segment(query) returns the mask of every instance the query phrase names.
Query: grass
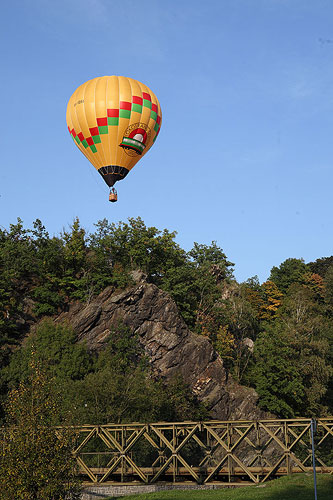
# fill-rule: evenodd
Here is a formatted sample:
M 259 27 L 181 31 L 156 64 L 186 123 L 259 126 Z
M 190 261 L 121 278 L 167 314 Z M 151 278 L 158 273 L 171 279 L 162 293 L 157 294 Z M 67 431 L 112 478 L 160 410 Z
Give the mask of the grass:
M 146 494 L 132 495 L 124 497 L 109 497 L 107 500 L 115 500 L 115 498 L 120 498 L 123 500 L 314 500 L 314 488 L 313 475 L 309 474 L 295 474 L 295 475 L 283 477 L 257 486 L 253 486 L 230 489 L 208 490 L 181 490 L 157 492 Z M 321 474 L 317 476 L 317 486 L 318 500 L 333 500 L 333 476 L 328 474 Z

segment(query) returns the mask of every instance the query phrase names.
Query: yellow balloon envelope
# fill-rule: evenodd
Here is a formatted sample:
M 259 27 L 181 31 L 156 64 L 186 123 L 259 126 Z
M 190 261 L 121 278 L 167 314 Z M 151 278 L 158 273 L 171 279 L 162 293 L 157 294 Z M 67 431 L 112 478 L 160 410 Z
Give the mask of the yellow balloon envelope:
M 160 131 L 162 117 L 160 105 L 154 93 L 145 85 L 133 79 L 120 76 L 105 76 L 92 79 L 78 87 L 71 97 L 68 104 L 66 118 L 68 129 L 77 146 L 102 176 L 109 187 L 113 186 L 118 181 L 124 178 L 142 156 L 144 156 L 154 143 Z

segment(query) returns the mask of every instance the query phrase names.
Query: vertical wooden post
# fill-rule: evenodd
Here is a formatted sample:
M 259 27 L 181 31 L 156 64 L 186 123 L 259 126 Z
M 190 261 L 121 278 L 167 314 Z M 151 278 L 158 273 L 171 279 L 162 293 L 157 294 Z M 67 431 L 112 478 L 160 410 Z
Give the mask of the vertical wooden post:
M 124 482 L 125 464 L 124 454 L 125 443 L 124 440 L 124 427 L 122 427 L 121 430 L 121 451 L 122 455 L 121 462 L 121 482 Z
M 177 458 L 175 454 L 175 452 L 177 445 L 177 436 L 176 431 L 175 424 L 173 424 L 172 428 L 173 436 L 172 441 L 173 465 L 173 480 L 174 484 L 176 482 L 177 472 Z
M 232 442 L 232 435 L 231 437 L 232 428 L 228 422 L 227 425 L 227 437 L 228 455 L 227 463 L 228 469 L 228 481 L 230 484 L 231 480 L 231 468 L 232 466 L 230 454 L 230 450 Z
M 286 457 L 286 464 L 287 474 L 290 475 L 292 471 L 291 472 L 292 465 L 291 467 L 290 452 L 289 448 L 290 444 L 290 439 L 288 429 L 288 422 L 284 422 L 285 445 L 286 449 L 287 449 L 285 453 Z
M 261 449 L 260 432 L 259 423 L 257 420 L 255 423 L 256 447 L 257 460 L 258 464 L 257 464 L 262 470 L 262 454 Z M 260 475 L 258 472 L 257 477 L 257 481 L 259 484 L 260 479 Z

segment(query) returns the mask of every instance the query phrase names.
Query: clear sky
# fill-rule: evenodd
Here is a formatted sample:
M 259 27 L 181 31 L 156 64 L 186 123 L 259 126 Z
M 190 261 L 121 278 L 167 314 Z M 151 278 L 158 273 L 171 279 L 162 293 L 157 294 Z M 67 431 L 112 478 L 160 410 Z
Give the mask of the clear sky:
M 56 0 L 13 0 L 1 3 L 0 27 L 1 51 L 0 89 L 1 95 L 0 225 L 6 228 L 20 216 L 28 227 L 39 217 L 51 235 L 58 234 L 78 216 L 83 227 L 93 232 L 95 222 L 104 218 L 116 222 L 139 216 L 150 226 L 178 231 L 178 244 L 189 251 L 195 241 L 209 245 L 214 239 L 235 265 L 235 277 L 242 282 L 256 273 L 261 281 L 268 278 L 271 267 L 290 257 L 304 258 L 306 262 L 333 254 L 332 212 L 333 140 L 333 0 Z M 117 183 L 119 203 L 108 203 L 108 188 L 100 176 L 75 146 L 68 133 L 65 118 L 67 103 L 74 90 L 88 79 L 104 75 L 120 75 L 132 77 L 148 85 L 160 100 L 163 116 L 161 132 L 154 146 L 122 182 Z

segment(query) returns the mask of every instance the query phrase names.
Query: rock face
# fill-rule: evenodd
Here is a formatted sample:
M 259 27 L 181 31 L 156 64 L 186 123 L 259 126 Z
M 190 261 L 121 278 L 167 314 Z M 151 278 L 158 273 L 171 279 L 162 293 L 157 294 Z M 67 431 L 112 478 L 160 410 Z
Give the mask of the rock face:
M 201 401 L 208 403 L 211 417 L 222 420 L 230 420 L 263 418 L 267 415 L 256 406 L 258 396 L 254 390 L 239 385 L 228 376 L 221 359 L 216 353 L 207 339 L 190 331 L 179 314 L 177 307 L 169 295 L 152 284 L 147 283 L 142 273 L 135 273 L 136 285 L 123 292 L 114 292 L 111 288 L 107 288 L 88 305 L 76 304 L 72 305 L 68 312 L 60 314 L 56 322 L 68 322 L 77 333 L 79 341 L 85 341 L 89 349 L 98 350 L 103 348 L 111 332 L 112 327 L 116 326 L 120 320 L 139 336 L 140 341 L 150 361 L 153 372 L 166 379 L 180 373 Z

